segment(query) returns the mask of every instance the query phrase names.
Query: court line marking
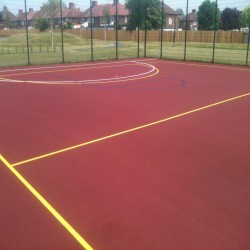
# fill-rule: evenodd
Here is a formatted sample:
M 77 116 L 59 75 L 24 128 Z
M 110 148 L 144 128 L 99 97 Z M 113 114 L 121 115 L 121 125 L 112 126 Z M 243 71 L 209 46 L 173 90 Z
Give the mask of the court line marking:
M 204 106 L 185 112 L 163 119 L 150 123 L 146 124 L 133 128 L 116 133 L 99 138 L 86 142 L 69 147 L 38 156 L 18 162 L 12 164 L 13 167 L 19 166 L 27 163 L 42 159 L 68 151 L 82 147 L 98 142 L 106 140 L 115 137 L 125 134 L 126 134 L 142 129 L 149 127 L 175 119 L 184 116 L 203 110 L 216 106 L 245 97 L 250 95 L 250 92 L 244 94 L 227 99 L 217 102 Z
M 80 244 L 83 247 L 87 250 L 93 250 L 93 248 L 87 243 L 85 239 L 83 239 L 81 235 L 68 223 L 44 197 L 21 175 L 0 153 L 0 159 L 4 164 L 22 183 L 44 206 L 64 227 Z
M 128 66 L 141 65 L 145 67 L 151 68 L 152 69 L 148 71 L 143 73 L 132 75 L 121 77 L 109 78 L 103 79 L 83 80 L 62 81 L 44 81 L 24 80 L 19 80 L 3 78 L 0 78 L 0 81 L 16 82 L 25 83 L 46 84 L 46 85 L 61 84 L 67 85 L 78 84 L 83 84 L 104 83 L 121 82 L 126 81 L 137 80 L 146 78 L 151 77 L 159 73 L 159 70 L 154 66 L 150 64 L 141 62 L 134 62 L 134 64 L 128 64 L 118 65 L 118 67 Z M 35 74 L 42 73 L 55 72 L 64 71 L 66 70 L 53 70 L 55 71 L 50 71 L 34 72 Z M 115 67 L 113 66 L 106 66 L 104 67 L 100 67 L 84 68 L 84 70 L 92 69 L 96 69 L 110 67 Z M 7 76 L 30 74 L 34 74 L 31 72 L 27 73 L 15 74 L 13 74 Z M 71 70 L 78 70 L 82 68 L 77 68 L 75 69 L 68 69 L 68 71 Z
M 137 63 L 136 62 L 134 63 L 130 62 L 130 63 L 119 65 L 100 66 L 89 67 L 87 68 L 83 66 L 78 65 L 80 66 L 70 69 L 58 69 L 43 71 L 36 71 L 16 73 L 12 74 L 1 75 L 1 77 L 8 76 L 13 76 L 26 75 L 41 74 L 45 73 L 60 72 L 68 71 L 85 70 L 98 69 L 118 67 L 129 66 L 135 66 L 133 65 Z M 145 64 L 146 66 L 146 63 Z
M 48 67 L 48 66 L 41 65 L 37 67 L 29 68 L 31 67 L 23 68 L 17 68 L 5 70 L 0 70 L 0 73 L 10 72 L 25 71 L 43 69 L 49 69 L 62 68 L 81 67 L 98 65 L 115 65 L 117 66 L 118 64 L 129 63 L 142 62 L 155 61 L 159 59 L 140 59 L 138 60 L 129 60 L 115 61 L 105 62 L 107 63 L 101 62 L 85 63 L 85 62 L 77 64 L 63 65 L 56 65 Z M 102 66 L 98 66 L 100 67 Z

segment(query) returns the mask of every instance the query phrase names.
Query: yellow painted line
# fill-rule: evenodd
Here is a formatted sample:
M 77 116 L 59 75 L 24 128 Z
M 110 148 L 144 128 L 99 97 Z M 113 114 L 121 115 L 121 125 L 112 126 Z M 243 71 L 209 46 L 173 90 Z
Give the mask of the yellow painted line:
M 175 119 L 184 116 L 203 110 L 219 105 L 235 100 L 241 98 L 245 97 L 250 95 L 250 93 L 247 93 L 242 95 L 234 97 L 224 100 L 208 105 L 188 111 L 180 114 L 176 115 L 160 120 L 140 126 L 123 131 L 106 136 L 86 142 L 76 145 L 69 147 L 56 151 L 42 155 L 32 158 L 25 160 L 12 164 L 12 166 L 18 166 L 27 163 L 42 159 L 48 157 L 62 153 L 88 145 L 98 142 L 102 141 L 115 137 L 125 134 L 126 134 L 142 129 L 149 127 Z
M 41 194 L 27 181 L 6 159 L 0 154 L 0 159 L 12 173 L 16 176 L 31 193 L 46 207 L 49 211 L 68 231 L 80 244 L 83 247 L 87 250 L 91 250 L 93 249 L 82 237 L 69 223 L 65 220 Z

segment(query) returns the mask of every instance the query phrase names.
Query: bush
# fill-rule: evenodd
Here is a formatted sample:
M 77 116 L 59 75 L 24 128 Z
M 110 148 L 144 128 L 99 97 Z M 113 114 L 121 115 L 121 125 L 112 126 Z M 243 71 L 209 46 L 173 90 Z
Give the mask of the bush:
M 41 32 L 46 30 L 47 28 L 48 30 L 48 24 L 47 20 L 43 18 L 39 18 L 36 23 L 35 27 L 41 31 Z

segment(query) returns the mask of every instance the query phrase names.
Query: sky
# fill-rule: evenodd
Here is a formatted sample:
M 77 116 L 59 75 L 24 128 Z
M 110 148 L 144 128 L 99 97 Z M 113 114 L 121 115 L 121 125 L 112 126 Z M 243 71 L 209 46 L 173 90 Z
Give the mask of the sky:
M 243 10 L 246 6 L 250 6 L 250 1 L 248 0 L 237 0 L 239 1 L 231 0 L 218 0 L 218 5 L 220 10 L 222 10 L 227 7 L 233 8 L 235 7 L 239 10 Z M 24 0 L 0 0 L 0 10 L 2 9 L 4 5 L 8 7 L 8 8 L 13 14 L 17 14 L 19 9 L 25 9 Z M 165 3 L 175 10 L 178 8 L 182 8 L 185 14 L 186 10 L 186 0 L 164 0 Z M 78 8 L 79 8 L 83 11 L 89 8 L 90 1 L 88 0 L 63 0 L 63 1 L 67 6 L 69 2 L 74 2 Z M 32 8 L 35 10 L 39 10 L 43 3 L 47 2 L 47 0 L 26 0 L 27 5 L 27 9 Z M 193 8 L 194 9 L 198 10 L 199 5 L 205 0 L 189 0 L 189 9 L 188 7 L 189 12 L 191 12 Z M 114 1 L 112 0 L 97 0 L 98 4 L 104 4 L 111 3 Z M 125 0 L 120 0 L 120 2 L 124 4 Z

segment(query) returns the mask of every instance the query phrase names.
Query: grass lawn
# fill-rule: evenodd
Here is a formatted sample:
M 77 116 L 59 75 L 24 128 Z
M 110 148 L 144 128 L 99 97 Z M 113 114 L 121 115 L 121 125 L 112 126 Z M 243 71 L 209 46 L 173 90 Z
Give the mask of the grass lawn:
M 61 33 L 53 33 L 53 39 L 50 32 L 33 32 L 29 34 L 29 59 L 31 65 L 43 64 L 62 63 L 62 61 L 67 62 L 75 62 L 90 61 L 92 57 L 91 54 L 91 41 L 75 34 L 64 32 L 63 41 L 63 45 L 61 38 Z M 6 37 L 0 39 L 0 67 L 24 65 L 28 64 L 27 42 L 26 31 Z M 215 44 L 214 62 L 219 63 L 241 65 L 246 65 L 247 44 Z M 211 62 L 213 57 L 213 43 L 186 43 L 186 60 L 191 61 Z M 116 58 L 116 45 L 114 41 L 93 40 L 93 60 L 107 60 Z M 184 60 L 185 43 L 171 43 L 163 42 L 162 56 L 167 59 Z M 134 58 L 138 56 L 138 42 L 118 41 L 118 59 L 130 58 Z M 160 42 L 146 42 L 146 57 L 160 58 L 161 46 Z M 144 42 L 140 42 L 139 52 L 139 56 L 143 58 L 145 51 Z M 248 61 L 248 67 L 250 64 L 250 55 Z M 62 53 L 62 46 L 64 48 Z

